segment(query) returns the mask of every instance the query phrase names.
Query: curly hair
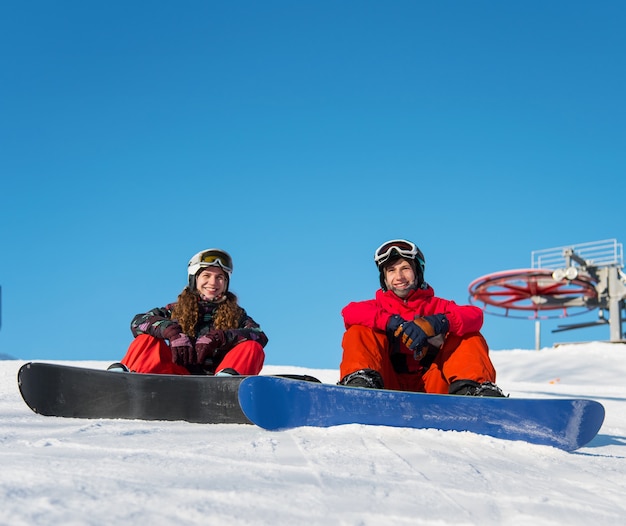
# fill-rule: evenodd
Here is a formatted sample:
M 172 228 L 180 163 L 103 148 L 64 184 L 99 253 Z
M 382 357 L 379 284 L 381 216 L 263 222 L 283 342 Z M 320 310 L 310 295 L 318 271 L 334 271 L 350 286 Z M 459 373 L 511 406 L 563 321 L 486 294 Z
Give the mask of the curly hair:
M 176 319 L 182 328 L 184 333 L 193 337 L 195 334 L 195 328 L 199 318 L 198 293 L 193 291 L 188 286 L 179 294 L 177 302 L 172 309 L 172 319 Z M 225 330 L 230 329 L 235 329 L 239 327 L 239 322 L 243 313 L 243 309 L 238 304 L 238 300 L 236 295 L 228 291 L 224 300 L 219 304 L 214 313 L 213 324 L 215 329 Z

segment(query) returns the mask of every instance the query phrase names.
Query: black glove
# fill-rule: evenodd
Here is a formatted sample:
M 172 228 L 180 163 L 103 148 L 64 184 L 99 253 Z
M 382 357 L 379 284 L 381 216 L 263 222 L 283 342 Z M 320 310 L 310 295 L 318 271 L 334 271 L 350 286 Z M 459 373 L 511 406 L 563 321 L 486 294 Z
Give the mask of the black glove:
M 224 331 L 220 330 L 213 330 L 198 338 L 195 348 L 197 356 L 198 362 L 200 365 L 204 364 L 206 360 L 215 356 L 217 350 L 224 345 L 225 341 Z

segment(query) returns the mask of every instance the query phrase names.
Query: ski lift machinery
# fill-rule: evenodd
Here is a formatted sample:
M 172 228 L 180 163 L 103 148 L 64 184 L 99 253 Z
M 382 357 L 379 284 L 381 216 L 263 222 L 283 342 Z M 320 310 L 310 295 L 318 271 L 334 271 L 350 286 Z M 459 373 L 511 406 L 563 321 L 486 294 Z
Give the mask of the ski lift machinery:
M 610 342 L 625 343 L 622 327 L 626 295 L 626 276 L 623 271 L 623 246 L 614 239 L 606 240 L 535 251 L 531 252 L 531 268 L 497 272 L 476 279 L 469 285 L 470 303 L 480 306 L 488 314 L 529 319 L 535 319 L 536 337 L 536 348 L 540 349 L 540 319 L 563 318 L 598 309 L 597 321 L 560 325 L 553 332 L 557 332 L 601 325 L 609 325 Z

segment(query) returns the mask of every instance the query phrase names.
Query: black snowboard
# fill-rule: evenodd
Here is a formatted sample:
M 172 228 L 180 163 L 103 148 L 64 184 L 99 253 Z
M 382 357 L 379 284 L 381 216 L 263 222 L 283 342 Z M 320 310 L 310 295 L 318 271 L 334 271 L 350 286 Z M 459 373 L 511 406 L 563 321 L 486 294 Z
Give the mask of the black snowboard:
M 188 376 L 116 372 L 53 364 L 29 362 L 23 365 L 18 372 L 18 383 L 21 395 L 26 403 L 34 412 L 42 415 L 79 418 L 102 418 L 156 420 L 180 420 L 198 423 L 250 423 L 240 408 L 237 395 L 239 385 L 244 377 Z

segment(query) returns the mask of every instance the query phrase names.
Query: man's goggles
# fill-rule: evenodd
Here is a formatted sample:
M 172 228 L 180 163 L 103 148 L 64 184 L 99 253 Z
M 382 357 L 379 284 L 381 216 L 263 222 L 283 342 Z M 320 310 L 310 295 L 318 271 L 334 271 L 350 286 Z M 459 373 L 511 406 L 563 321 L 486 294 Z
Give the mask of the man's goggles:
M 406 240 L 392 240 L 383 244 L 376 250 L 374 259 L 376 264 L 379 268 L 391 258 L 394 254 L 406 258 L 415 259 L 418 254 L 418 247 L 413 243 Z M 423 266 L 424 262 L 420 260 L 420 262 Z

